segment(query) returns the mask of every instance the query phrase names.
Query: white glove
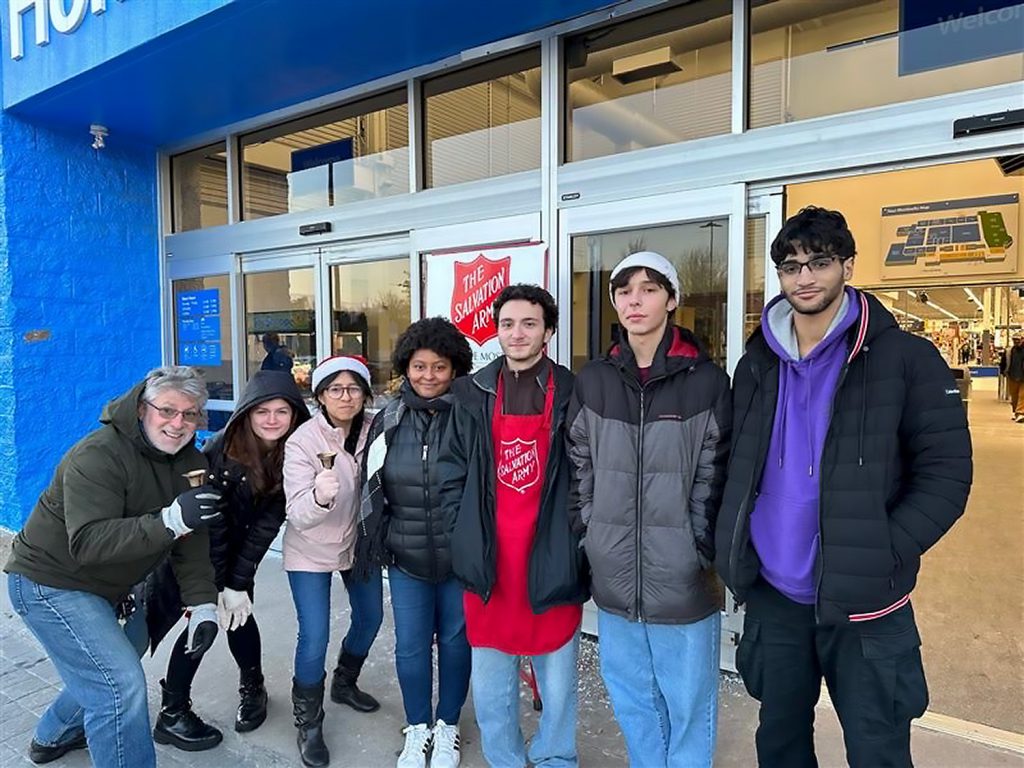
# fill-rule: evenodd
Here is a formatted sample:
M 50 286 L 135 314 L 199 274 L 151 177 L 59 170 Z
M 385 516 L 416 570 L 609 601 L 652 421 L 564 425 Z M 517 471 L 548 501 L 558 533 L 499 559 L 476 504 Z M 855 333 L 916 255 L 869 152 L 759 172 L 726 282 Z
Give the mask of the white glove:
M 314 500 L 320 507 L 328 507 L 332 504 L 340 489 L 340 482 L 334 470 L 332 469 L 323 469 L 316 475 L 314 483 Z
M 244 625 L 252 613 L 252 604 L 247 592 L 226 588 L 219 593 L 217 613 L 221 627 L 226 631 L 231 631 Z
M 190 658 L 195 659 L 201 658 L 213 643 L 217 633 L 217 614 L 216 607 L 211 603 L 186 608 L 189 614 L 186 653 Z

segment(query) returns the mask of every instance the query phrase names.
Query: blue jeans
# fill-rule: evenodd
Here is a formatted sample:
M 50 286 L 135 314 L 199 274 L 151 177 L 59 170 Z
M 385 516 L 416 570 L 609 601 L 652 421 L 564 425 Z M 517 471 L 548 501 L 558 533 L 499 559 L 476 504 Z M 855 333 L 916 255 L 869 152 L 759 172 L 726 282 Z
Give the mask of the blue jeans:
M 472 648 L 472 681 L 474 704 L 484 757 L 492 768 L 524 768 L 528 761 L 538 768 L 573 768 L 578 765 L 575 735 L 577 712 L 577 663 L 579 631 L 561 648 L 551 653 L 531 657 L 543 704 L 537 731 L 527 750 L 520 725 L 519 700 L 519 657 L 488 648 Z
M 135 611 L 122 629 L 115 615 L 114 607 L 105 599 L 91 593 L 47 587 L 19 574 L 8 574 L 7 583 L 12 606 L 44 648 L 61 677 L 65 687 L 37 723 L 34 740 L 41 745 L 54 746 L 74 740 L 85 730 L 92 762 L 98 768 L 148 768 L 157 764 L 150 729 L 146 681 L 139 659 L 146 648 L 148 638 L 143 611 Z
M 720 635 L 720 614 L 716 613 L 696 623 L 681 625 L 635 623 L 600 609 L 598 619 L 601 671 L 615 715 L 624 736 L 630 764 L 636 768 L 711 768 L 715 749 Z
M 463 590 L 453 576 L 437 584 L 411 577 L 394 565 L 389 570 L 389 581 L 394 615 L 396 642 L 395 655 L 397 674 L 402 693 L 407 722 L 411 724 L 432 724 L 434 720 L 432 702 L 433 672 L 432 646 L 436 634 L 438 651 L 438 699 L 436 717 L 448 724 L 457 724 L 468 693 L 471 663 L 471 651 L 466 639 L 463 606 Z
M 306 687 L 318 684 L 325 677 L 325 667 L 330 631 L 331 606 L 330 597 L 333 572 L 288 571 L 288 577 L 298 622 L 298 633 L 294 665 L 294 676 L 297 683 Z M 350 609 L 350 625 L 341 648 L 354 656 L 366 657 L 383 621 L 383 592 L 381 571 L 377 569 L 366 583 L 351 579 L 351 571 L 342 571 L 341 575 L 348 594 Z

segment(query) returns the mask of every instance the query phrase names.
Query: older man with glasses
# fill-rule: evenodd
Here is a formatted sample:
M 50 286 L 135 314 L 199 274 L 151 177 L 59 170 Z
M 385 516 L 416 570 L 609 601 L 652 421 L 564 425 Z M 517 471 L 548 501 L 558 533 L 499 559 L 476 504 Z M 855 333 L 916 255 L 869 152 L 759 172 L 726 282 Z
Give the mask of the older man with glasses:
M 102 426 L 79 441 L 64 456 L 20 533 L 15 537 L 6 570 L 11 604 L 46 650 L 66 686 L 39 720 L 28 754 L 34 763 L 47 763 L 88 744 L 93 764 L 99 768 L 146 768 L 156 765 L 148 712 L 146 682 L 139 659 L 148 642 L 143 610 L 135 611 L 132 589 L 168 555 L 189 612 L 189 652 L 200 657 L 211 645 L 217 632 L 216 590 L 206 527 L 220 517 L 221 492 L 208 484 L 190 489 L 189 477 L 205 477 L 207 462 L 192 441 L 207 399 L 206 386 L 193 368 L 172 366 L 153 370 L 130 391 L 106 405 L 100 418 Z

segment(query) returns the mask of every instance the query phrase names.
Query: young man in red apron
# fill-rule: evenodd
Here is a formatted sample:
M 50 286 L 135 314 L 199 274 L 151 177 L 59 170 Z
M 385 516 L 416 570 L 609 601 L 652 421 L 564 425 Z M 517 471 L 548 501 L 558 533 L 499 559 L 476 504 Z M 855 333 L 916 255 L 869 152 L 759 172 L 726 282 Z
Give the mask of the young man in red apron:
M 484 755 L 491 767 L 521 768 L 529 763 L 547 768 L 577 765 L 575 734 L 577 702 L 576 663 L 582 604 L 587 599 L 586 570 L 577 535 L 572 531 L 568 514 L 570 467 L 565 452 L 565 417 L 573 382 L 572 372 L 548 359 L 544 350 L 557 326 L 558 311 L 551 294 L 535 285 L 513 285 L 505 289 L 494 303 L 493 312 L 503 356 L 471 376 L 456 381 L 451 389 L 456 399 L 449 422 L 446 447 L 439 461 L 443 502 L 451 530 L 453 570 L 467 590 L 465 605 L 467 637 L 472 647 L 472 681 L 474 704 Z M 521 655 L 532 659 L 544 705 L 537 732 L 527 748 L 519 723 L 518 668 Z

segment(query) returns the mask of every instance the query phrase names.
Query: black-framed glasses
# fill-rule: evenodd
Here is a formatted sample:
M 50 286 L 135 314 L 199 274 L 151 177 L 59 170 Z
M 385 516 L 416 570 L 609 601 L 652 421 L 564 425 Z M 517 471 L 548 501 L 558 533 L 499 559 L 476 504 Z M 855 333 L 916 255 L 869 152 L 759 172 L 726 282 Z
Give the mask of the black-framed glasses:
M 812 258 L 806 261 L 791 260 L 780 263 L 776 268 L 779 275 L 787 277 L 794 277 L 800 274 L 805 266 L 811 274 L 824 272 L 832 266 L 839 258 L 836 254 L 814 254 Z
M 339 400 L 346 396 L 350 399 L 354 400 L 364 395 L 363 388 L 356 384 L 348 385 L 332 384 L 326 388 L 325 392 L 328 397 L 334 400 Z
M 157 411 L 161 418 L 171 421 L 179 415 L 183 418 L 185 422 L 192 424 L 197 424 L 200 420 L 202 416 L 202 412 L 194 409 L 181 410 L 165 406 L 158 406 L 147 400 L 142 400 L 146 405 Z

